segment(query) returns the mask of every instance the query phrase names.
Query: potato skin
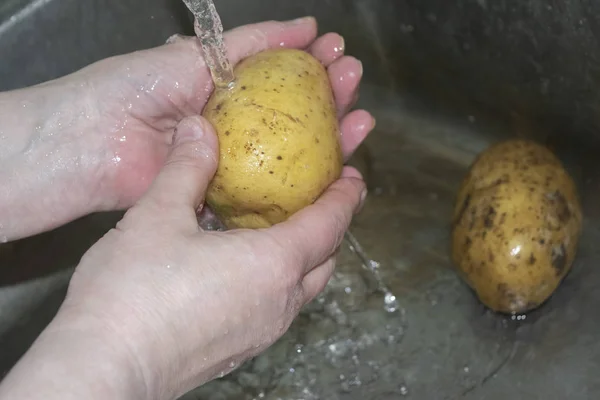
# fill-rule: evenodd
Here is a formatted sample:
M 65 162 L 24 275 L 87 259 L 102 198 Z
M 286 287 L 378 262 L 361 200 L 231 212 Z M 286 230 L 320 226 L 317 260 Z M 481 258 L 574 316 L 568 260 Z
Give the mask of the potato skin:
M 209 187 L 206 200 L 211 208 L 228 228 L 264 228 L 283 221 L 299 210 L 315 201 L 332 182 L 339 178 L 343 165 L 335 103 L 327 72 L 317 59 L 306 52 L 292 49 L 277 49 L 264 51 L 245 59 L 235 67 L 236 82 L 234 88 L 214 91 L 202 114 L 216 129 L 220 147 L 220 156 L 218 169 Z
M 461 276 L 475 291 L 480 300 L 492 310 L 504 313 L 522 313 L 536 308 L 548 299 L 571 268 L 576 252 L 582 225 L 582 214 L 575 184 L 555 155 L 546 148 L 532 141 L 517 139 L 512 139 L 493 145 L 477 157 L 460 187 L 454 212 L 452 238 L 452 258 Z

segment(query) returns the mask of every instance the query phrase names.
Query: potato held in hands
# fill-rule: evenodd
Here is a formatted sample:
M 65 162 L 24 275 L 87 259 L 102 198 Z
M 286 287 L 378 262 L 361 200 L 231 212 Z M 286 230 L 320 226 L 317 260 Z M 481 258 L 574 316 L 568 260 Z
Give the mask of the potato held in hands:
M 315 201 L 333 181 L 340 177 L 343 161 L 339 138 L 339 127 L 333 95 L 326 70 L 314 57 L 304 51 L 287 49 L 266 50 L 242 61 L 235 68 L 236 81 L 234 88 L 215 91 L 206 106 L 203 115 L 216 129 L 220 147 L 220 157 L 218 169 L 208 189 L 206 202 L 228 228 L 264 228 L 285 220 L 292 214 Z
M 460 189 L 455 207 L 452 237 L 452 257 L 461 275 L 485 305 L 496 311 L 506 313 L 522 313 L 537 307 L 550 297 L 570 269 L 575 256 L 582 223 L 582 215 L 575 185 L 557 158 L 548 149 L 531 141 L 519 140 L 510 140 L 495 145 L 483 152 L 474 162 Z

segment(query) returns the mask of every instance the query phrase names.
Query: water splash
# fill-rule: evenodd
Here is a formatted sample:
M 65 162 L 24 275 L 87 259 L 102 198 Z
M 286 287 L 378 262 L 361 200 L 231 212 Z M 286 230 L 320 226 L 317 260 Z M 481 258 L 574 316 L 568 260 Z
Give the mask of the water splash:
M 380 263 L 370 258 L 366 253 L 355 236 L 351 233 L 347 231 L 345 238 L 349 245 L 350 250 L 358 256 L 362 262 L 363 266 L 371 273 L 377 284 L 377 286 L 384 296 L 384 309 L 391 313 L 395 312 L 400 308 L 396 297 L 387 287 L 383 281 L 379 271 Z
M 386 292 L 384 296 L 384 302 L 385 304 L 384 309 L 388 312 L 392 313 L 398 310 L 399 306 L 398 302 L 395 295 L 394 295 L 390 292 Z

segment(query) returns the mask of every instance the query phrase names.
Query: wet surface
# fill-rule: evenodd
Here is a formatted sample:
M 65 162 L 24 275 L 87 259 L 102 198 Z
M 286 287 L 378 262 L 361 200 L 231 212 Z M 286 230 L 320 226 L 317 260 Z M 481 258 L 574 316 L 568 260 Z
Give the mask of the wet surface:
M 600 392 L 599 381 L 594 372 L 600 360 L 600 346 L 595 339 L 600 323 L 595 318 L 592 303 L 600 300 L 600 293 L 592 282 L 600 278 L 592 260 L 599 255 L 593 244 L 598 232 L 588 218 L 578 258 L 571 273 L 547 303 L 537 310 L 526 315 L 504 316 L 487 311 L 454 272 L 449 256 L 449 226 L 456 190 L 475 154 L 504 135 L 480 132 L 472 123 L 459 124 L 406 115 L 399 103 L 395 112 L 388 107 L 374 109 L 378 120 L 377 129 L 352 161 L 367 177 L 370 193 L 364 209 L 354 222 L 351 230 L 368 254 L 380 263 L 378 271 L 383 281 L 396 298 L 398 308 L 386 307 L 386 299 L 373 277 L 347 245 L 341 251 L 337 271 L 324 293 L 304 310 L 286 335 L 271 348 L 230 375 L 187 394 L 183 399 L 394 399 L 406 397 L 421 399 L 504 399 L 508 397 L 538 399 L 587 398 Z M 586 188 L 597 187 L 599 181 L 592 178 L 583 181 L 585 163 L 579 162 L 577 179 Z M 563 148 L 563 160 L 574 154 L 573 149 Z M 590 208 L 587 194 L 582 201 Z
M 378 273 L 395 299 L 388 298 L 346 243 L 340 255 L 338 270 L 324 293 L 303 311 L 286 335 L 271 348 L 230 375 L 189 393 L 184 399 L 222 400 L 235 399 L 501 399 L 588 399 L 600 396 L 600 322 L 596 310 L 600 300 L 600 253 L 596 245 L 600 238 L 600 167 L 596 150 L 589 145 L 597 133 L 597 47 L 598 4 L 590 0 L 548 1 L 504 1 L 462 0 L 451 3 L 438 0 L 403 1 L 249 2 L 220 0 L 221 8 L 236 10 L 222 15 L 228 27 L 261 20 L 317 14 L 324 30 L 336 30 L 345 35 L 348 50 L 365 62 L 365 80 L 396 91 L 395 95 L 365 87 L 360 101 L 377 116 L 378 127 L 353 161 L 366 175 L 370 192 L 365 208 L 350 228 L 370 257 L 379 262 Z M 500 316 L 486 310 L 454 272 L 450 261 L 449 226 L 456 190 L 473 157 L 498 138 L 513 135 L 534 137 L 549 145 L 565 162 L 581 190 L 585 225 L 574 267 L 547 304 L 524 316 Z M 8 89 L 57 77 L 104 57 L 162 43 L 189 19 L 169 1 L 153 1 L 140 12 L 136 1 L 125 1 L 107 8 L 102 0 L 81 1 L 54 1 L 27 24 L 4 25 L 0 51 L 5 59 L 0 87 Z M 115 222 L 118 216 L 96 215 L 44 235 L 0 248 L 0 375 L 10 368 L 54 314 L 62 300 L 71 270 L 83 252 Z M 424 112 L 396 96 L 410 92 L 431 105 Z M 439 120 L 441 113 L 451 114 L 453 119 Z M 23 0 L 8 1 L 0 11 Z
M 371 272 L 345 242 L 336 273 L 323 294 L 304 309 L 287 334 L 266 352 L 241 366 L 236 372 L 188 393 L 183 399 L 227 400 L 232 399 L 395 399 L 403 397 L 422 399 L 503 399 L 507 398 L 552 399 L 586 399 L 600 394 L 600 381 L 595 371 L 600 362 L 599 322 L 594 307 L 600 300 L 600 271 L 595 267 L 600 254 L 594 247 L 600 233 L 597 227 L 600 178 L 594 158 L 551 137 L 548 142 L 567 163 L 581 189 L 585 220 L 582 241 L 574 268 L 552 298 L 538 310 L 523 316 L 500 316 L 485 309 L 455 273 L 450 262 L 450 223 L 456 190 L 474 156 L 494 141 L 505 136 L 465 116 L 464 120 L 442 121 L 413 109 L 407 103 L 367 86 L 360 101 L 377 116 L 377 128 L 351 162 L 365 174 L 370 191 L 365 207 L 350 229 L 369 257 L 379 262 L 376 271 L 390 292 L 386 295 Z M 7 287 L 35 281 L 34 266 L 48 266 L 43 275 L 61 274 L 41 304 L 17 300 L 4 302 L 4 307 L 23 306 L 14 328 L 0 335 L 3 351 L 0 361 L 4 372 L 14 363 L 53 315 L 60 304 L 71 269 L 83 252 L 117 220 L 120 214 L 90 216 L 50 233 L 15 243 L 0 256 L 1 265 L 14 265 L 5 269 L 1 282 Z

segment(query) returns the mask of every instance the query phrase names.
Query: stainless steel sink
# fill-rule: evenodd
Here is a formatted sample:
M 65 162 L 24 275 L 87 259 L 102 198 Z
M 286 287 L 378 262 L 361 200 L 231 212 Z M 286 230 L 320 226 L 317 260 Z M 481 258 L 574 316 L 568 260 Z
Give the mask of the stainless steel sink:
M 351 161 L 364 171 L 371 193 L 364 210 L 351 227 L 369 254 L 381 264 L 380 273 L 400 305 L 391 309 L 371 277 L 348 249 L 343 248 L 338 271 L 323 295 L 305 309 L 289 331 L 276 345 L 232 374 L 189 393 L 185 399 L 396 399 L 404 396 L 419 399 L 587 399 L 599 396 L 600 323 L 594 309 L 600 301 L 600 252 L 595 248 L 600 236 L 598 141 L 599 67 L 600 4 L 591 0 L 456 0 L 326 0 L 216 0 L 225 28 L 268 19 L 285 19 L 315 14 L 323 31 L 337 31 L 345 37 L 348 52 L 364 61 L 365 77 L 360 106 L 370 109 L 378 119 L 377 130 Z M 560 155 L 580 187 L 585 215 L 584 233 L 575 267 L 547 304 L 522 318 L 504 317 L 487 311 L 453 272 L 448 253 L 448 227 L 456 188 L 474 156 L 499 137 L 526 136 L 545 142 Z M 178 0 L 6 0 L 0 6 L 0 91 L 23 87 L 67 74 L 101 58 L 162 44 L 172 33 L 191 33 L 190 16 Z M 118 220 L 120 213 L 91 215 L 57 230 L 11 244 L 12 248 L 0 253 L 0 373 L 9 370 L 53 316 L 61 302 L 73 267 L 86 249 Z

